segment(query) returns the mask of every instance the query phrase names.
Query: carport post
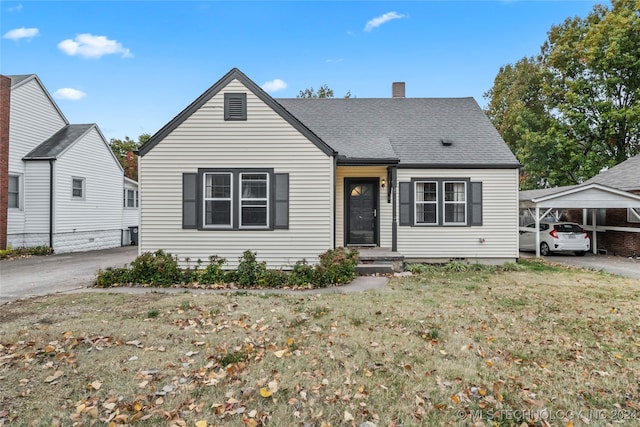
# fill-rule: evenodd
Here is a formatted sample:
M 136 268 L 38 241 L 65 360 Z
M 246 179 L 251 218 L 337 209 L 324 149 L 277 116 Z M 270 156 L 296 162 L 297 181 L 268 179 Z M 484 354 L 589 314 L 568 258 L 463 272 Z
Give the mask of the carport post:
M 597 222 L 597 209 L 593 208 L 595 209 L 591 209 L 592 213 L 593 234 L 592 235 L 592 252 L 594 255 L 597 254 L 597 230 L 596 232 L 597 225 L 596 220 Z
M 540 209 L 536 204 L 535 219 L 536 241 L 536 257 L 539 258 L 540 256 Z

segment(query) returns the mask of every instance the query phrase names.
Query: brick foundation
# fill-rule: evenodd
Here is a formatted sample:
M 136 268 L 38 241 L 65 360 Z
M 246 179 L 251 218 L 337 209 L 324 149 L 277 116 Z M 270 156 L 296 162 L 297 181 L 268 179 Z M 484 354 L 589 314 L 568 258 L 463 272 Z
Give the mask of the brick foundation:
M 6 249 L 7 245 L 7 230 L 8 208 L 8 174 L 9 152 L 9 132 L 10 110 L 11 78 L 0 74 L 0 249 Z

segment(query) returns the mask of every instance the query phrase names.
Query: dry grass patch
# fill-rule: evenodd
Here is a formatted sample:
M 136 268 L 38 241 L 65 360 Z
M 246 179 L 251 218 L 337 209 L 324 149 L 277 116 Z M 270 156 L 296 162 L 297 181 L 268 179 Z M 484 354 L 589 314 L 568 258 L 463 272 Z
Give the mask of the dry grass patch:
M 523 272 L 427 272 L 418 276 L 395 279 L 382 291 L 353 295 L 202 295 L 187 293 L 180 295 L 148 294 L 144 296 L 84 294 L 45 297 L 3 305 L 0 329 L 0 425 L 118 425 L 315 426 L 522 425 L 607 425 L 640 417 L 639 365 L 640 282 L 592 272 L 562 269 L 530 262 Z

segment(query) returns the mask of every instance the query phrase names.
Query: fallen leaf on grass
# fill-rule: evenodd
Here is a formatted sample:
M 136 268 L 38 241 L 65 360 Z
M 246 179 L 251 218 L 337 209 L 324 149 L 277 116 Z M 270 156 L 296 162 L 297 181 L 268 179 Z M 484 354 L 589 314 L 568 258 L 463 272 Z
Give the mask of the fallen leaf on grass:
M 279 350 L 274 352 L 274 355 L 278 358 L 282 358 L 287 351 L 287 349 L 282 349 L 284 350 Z
M 346 422 L 355 420 L 352 414 L 346 411 L 344 413 L 344 421 Z
M 47 377 L 44 381 L 47 383 L 51 383 L 64 375 L 64 371 L 57 371 L 52 375 Z
M 87 387 L 89 389 L 99 390 L 101 388 L 102 384 L 103 383 L 97 380 L 89 384 Z
M 207 427 L 208 425 L 208 424 L 207 420 L 200 420 L 196 422 L 196 427 Z
M 267 398 L 272 396 L 274 394 L 270 390 L 264 387 L 263 386 L 260 390 L 260 394 L 263 398 Z

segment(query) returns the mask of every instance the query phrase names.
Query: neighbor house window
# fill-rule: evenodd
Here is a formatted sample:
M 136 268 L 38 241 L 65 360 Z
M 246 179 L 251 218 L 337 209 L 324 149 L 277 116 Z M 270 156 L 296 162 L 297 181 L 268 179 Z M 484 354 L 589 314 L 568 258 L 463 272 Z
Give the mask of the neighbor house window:
M 85 196 L 85 179 L 83 178 L 72 178 L 72 197 L 75 198 L 83 199 Z
M 628 208 L 627 211 L 627 222 L 634 223 L 640 223 L 640 208 Z
M 422 181 L 415 181 L 415 220 L 416 224 L 438 224 L 438 182 Z
M 266 227 L 269 223 L 268 207 L 269 193 L 269 175 L 266 173 L 240 173 L 241 190 L 240 193 L 240 227 Z
M 8 208 L 20 209 L 20 175 L 9 175 L 8 188 Z
M 125 189 L 124 194 L 125 192 L 124 203 L 124 207 L 129 208 L 137 208 L 138 206 L 138 194 L 137 190 L 131 189 Z
M 233 191 L 232 173 L 204 173 L 204 190 L 203 205 L 204 227 L 232 227 L 232 189 Z
M 448 182 L 446 181 L 443 183 L 444 187 L 444 224 L 466 224 L 467 200 L 466 196 L 467 192 L 466 182 Z

